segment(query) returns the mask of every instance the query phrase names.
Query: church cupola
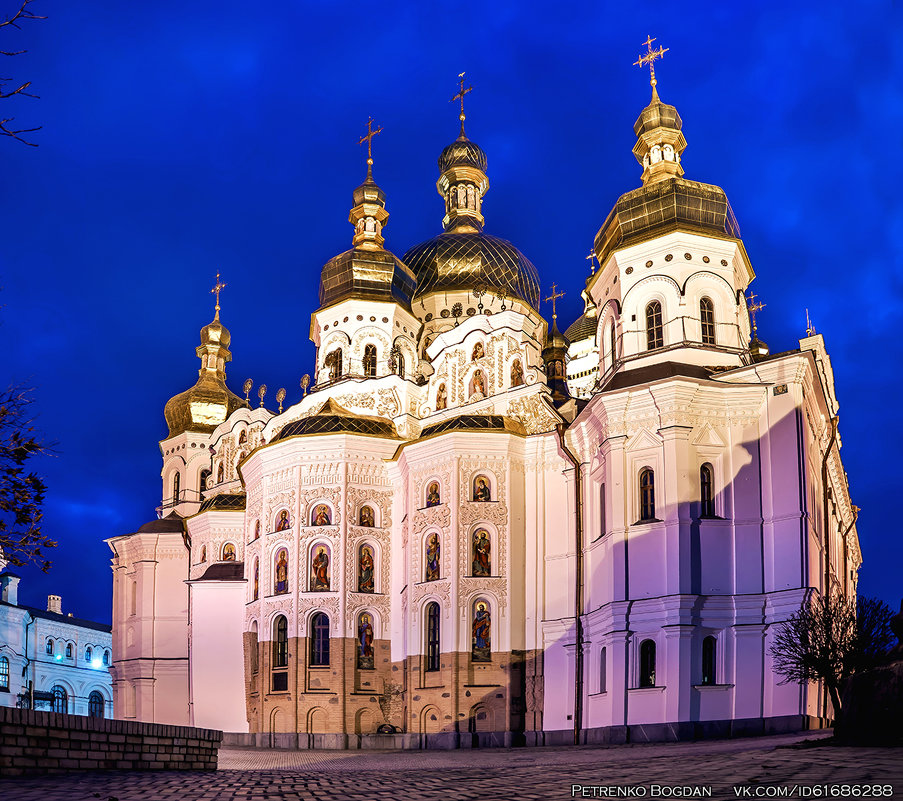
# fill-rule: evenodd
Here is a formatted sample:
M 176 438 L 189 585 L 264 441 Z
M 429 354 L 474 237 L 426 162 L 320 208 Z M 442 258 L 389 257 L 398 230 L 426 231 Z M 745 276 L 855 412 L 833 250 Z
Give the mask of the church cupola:
M 464 96 L 472 90 L 472 86 L 465 89 L 462 72 L 459 77 L 459 91 L 452 100 L 460 100 L 460 135 L 454 142 L 444 148 L 438 160 L 440 176 L 437 182 L 437 190 L 445 201 L 446 213 L 442 223 L 446 232 L 475 233 L 482 231 L 484 220 L 481 209 L 482 199 L 489 187 L 486 154 L 478 145 L 467 138 L 465 130 Z
M 567 351 L 570 343 L 566 336 L 560 332 L 557 326 L 557 319 L 556 300 L 565 294 L 559 291 L 553 283 L 551 296 L 545 300 L 552 302 L 553 307 L 552 324 L 547 333 L 542 352 L 542 358 L 546 368 L 547 384 L 551 392 L 553 401 L 557 407 L 570 398 L 566 374 Z
M 368 122 L 368 134 L 360 139 L 361 144 L 366 141 L 368 146 L 367 178 L 353 193 L 353 205 L 349 214 L 349 221 L 355 227 L 352 239 L 353 248 L 334 257 L 322 268 L 319 295 L 321 309 L 350 297 L 396 301 L 409 308 L 415 285 L 414 276 L 400 260 L 384 248 L 383 229 L 389 216 L 386 207 L 386 193 L 374 182 L 372 174 L 372 138 L 381 132 L 381 128 L 374 129 L 372 117 Z
M 681 130 L 682 121 L 675 107 L 664 103 L 659 98 L 653 63 L 669 49 L 663 47 L 653 50 L 651 44 L 656 40 L 647 36 L 647 53 L 640 56 L 635 64 L 640 66 L 649 65 L 652 96 L 650 103 L 643 110 L 634 125 L 637 142 L 633 149 L 634 156 L 643 167 L 642 179 L 644 186 L 674 177 L 681 177 L 684 173 L 680 160 L 687 143 Z
M 170 399 L 163 410 L 169 430 L 167 439 L 187 431 L 209 434 L 236 409 L 245 403 L 230 391 L 226 385 L 225 364 L 231 360 L 232 355 L 228 348 L 231 340 L 230 332 L 220 321 L 219 293 L 224 287 L 217 273 L 217 283 L 213 290 L 217 297 L 214 320 L 200 331 L 201 345 L 197 347 L 196 352 L 201 361 L 198 380 L 192 388 Z

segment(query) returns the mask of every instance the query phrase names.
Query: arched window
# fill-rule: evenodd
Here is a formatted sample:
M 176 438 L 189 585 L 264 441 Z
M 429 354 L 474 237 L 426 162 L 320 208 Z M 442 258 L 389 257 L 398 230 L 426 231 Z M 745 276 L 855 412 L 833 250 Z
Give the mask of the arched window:
M 640 666 L 639 687 L 654 687 L 656 678 L 656 655 L 655 643 L 651 640 L 644 640 L 640 646 Z
M 110 652 L 108 651 L 104 651 L 102 661 L 103 666 L 108 667 L 110 664 Z
M 104 700 L 102 694 L 98 691 L 95 690 L 90 693 L 88 707 L 88 716 L 91 718 L 104 718 Z
M 395 371 L 398 376 L 404 378 L 405 374 L 405 361 L 403 353 L 399 350 L 395 353 L 395 364 L 396 366 Z
M 85 649 L 85 662 L 90 663 L 92 660 L 92 656 L 93 654 L 91 646 L 87 646 Z
M 68 694 L 65 688 L 59 685 L 54 685 L 51 691 L 53 696 L 52 707 L 52 711 L 60 713 L 68 713 Z
M 713 485 L 713 472 L 710 464 L 706 463 L 700 467 L 700 517 L 715 517 Z
M 371 344 L 365 345 L 363 360 L 363 372 L 366 377 L 376 377 L 376 347 Z
M 208 481 L 211 475 L 211 471 L 208 469 L 204 469 L 200 471 L 199 480 L 199 489 L 201 492 L 207 488 Z
M 662 311 L 661 303 L 656 300 L 648 304 L 646 308 L 646 326 L 647 350 L 651 350 L 663 347 L 663 334 Z
M 0 690 L 9 691 L 10 681 L 10 674 L 9 661 L 7 657 L 0 657 Z
M 47 638 L 45 645 L 45 650 L 46 654 L 50 655 L 54 655 L 54 644 L 52 638 Z
M 704 638 L 702 648 L 702 685 L 714 685 L 716 682 L 716 640 L 714 636 L 708 636 Z
M 440 608 L 437 602 L 432 602 L 427 605 L 426 612 L 426 671 L 438 671 L 440 668 Z
M 599 692 L 604 694 L 607 690 L 607 652 L 605 647 L 602 647 L 600 651 L 599 680 Z
M 176 472 L 173 477 L 172 488 L 172 497 L 174 503 L 178 503 L 180 499 L 180 485 L 181 477 L 179 472 Z
M 73 648 L 71 643 L 67 643 L 65 649 L 65 655 L 66 659 L 72 659 L 73 655 Z
M 319 612 L 313 616 L 311 623 L 310 652 L 310 666 L 325 666 L 329 665 L 329 620 L 326 614 Z
M 655 519 L 654 473 L 651 468 L 646 467 L 641 470 L 639 479 L 640 487 L 640 521 L 650 521 Z
M 715 330 L 714 305 L 711 299 L 707 297 L 703 297 L 700 301 L 700 314 L 702 343 L 708 345 L 715 345 Z
M 279 615 L 275 620 L 273 626 L 274 630 L 273 641 L 273 667 L 278 668 L 283 667 L 287 667 L 288 663 L 287 640 L 287 618 L 283 615 Z
M 609 336 L 610 342 L 609 344 L 611 357 L 612 367 L 614 367 L 617 359 L 617 353 L 615 324 L 612 319 L 609 330 Z
M 329 380 L 337 380 L 342 376 L 343 364 L 343 355 L 341 347 L 327 354 L 324 364 L 329 370 Z

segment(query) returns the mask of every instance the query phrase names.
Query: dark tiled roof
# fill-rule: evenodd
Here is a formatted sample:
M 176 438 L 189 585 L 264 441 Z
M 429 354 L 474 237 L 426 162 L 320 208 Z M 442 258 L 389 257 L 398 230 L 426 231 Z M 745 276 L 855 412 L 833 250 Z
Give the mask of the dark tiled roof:
M 603 386 L 601 391 L 605 392 L 622 389 L 663 379 L 680 376 L 701 379 L 711 379 L 712 371 L 707 368 L 695 365 L 672 362 L 662 362 L 630 370 L 622 371 L 615 374 L 609 382 Z
M 723 237 L 740 239 L 740 230 L 725 193 L 720 187 L 679 178 L 670 178 L 634 190 L 621 196 L 595 238 L 595 251 L 601 264 L 605 264 L 610 254 L 616 249 L 676 230 L 684 230 L 706 234 L 719 234 Z
M 238 562 L 230 561 L 212 564 L 198 580 L 201 581 L 239 581 L 244 580 L 244 562 Z
M 565 336 L 571 344 L 572 343 L 594 336 L 598 325 L 598 316 L 594 316 L 590 317 L 584 314 L 572 323 L 565 331 Z
M 381 418 L 358 415 L 349 411 L 331 399 L 328 399 L 320 410 L 315 414 L 287 424 L 279 432 L 271 441 L 276 442 L 304 434 L 357 433 L 397 439 L 398 435 L 393 422 Z
M 75 626 L 110 633 L 111 631 L 111 625 L 103 624 L 97 622 L 48 611 L 20 604 L 16 605 L 8 603 L 4 601 L 0 601 L 0 606 L 3 606 L 25 610 L 34 617 L 44 619 Z
M 183 532 L 183 517 L 174 511 L 169 515 L 161 519 L 156 519 L 144 524 L 138 529 L 138 533 L 172 533 Z
M 236 511 L 243 511 L 246 507 L 246 493 L 239 493 L 229 494 L 223 493 L 204 500 L 199 510 L 198 514 L 211 510 Z
M 483 431 L 492 430 L 507 431 L 518 434 L 525 435 L 526 431 L 521 423 L 515 420 L 499 415 L 464 414 L 424 428 L 421 434 L 422 437 L 453 431 Z
M 333 257 L 322 269 L 319 293 L 320 306 L 327 306 L 344 299 L 353 297 L 379 300 L 396 301 L 410 310 L 410 302 L 415 290 L 415 277 L 408 267 L 390 252 L 385 250 L 366 250 L 355 248 Z

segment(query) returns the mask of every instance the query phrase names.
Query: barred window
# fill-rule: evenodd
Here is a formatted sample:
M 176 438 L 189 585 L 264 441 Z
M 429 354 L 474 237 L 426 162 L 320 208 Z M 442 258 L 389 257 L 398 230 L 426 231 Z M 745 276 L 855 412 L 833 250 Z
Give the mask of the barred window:
M 706 463 L 700 467 L 700 517 L 714 517 L 715 513 L 713 487 L 713 472 L 710 464 Z
M 651 350 L 663 347 L 663 333 L 662 310 L 660 301 L 653 301 L 646 306 L 646 324 L 647 350 Z
M 654 473 L 651 468 L 645 467 L 640 473 L 640 521 L 650 521 L 655 519 Z
M 88 707 L 88 716 L 91 718 L 104 718 L 104 700 L 102 694 L 98 691 L 95 690 L 90 693 Z
M 700 301 L 700 313 L 702 340 L 703 344 L 710 345 L 715 345 L 715 330 L 714 305 L 711 299 L 707 297 L 703 297 Z
M 440 609 L 439 604 L 435 602 L 431 602 L 427 607 L 426 612 L 426 632 L 427 630 L 426 667 L 426 671 L 438 671 L 440 668 Z
M 329 646 L 329 620 L 326 614 L 322 613 L 318 613 L 313 616 L 311 625 L 312 633 L 310 640 L 310 664 L 313 666 L 328 666 L 330 661 Z

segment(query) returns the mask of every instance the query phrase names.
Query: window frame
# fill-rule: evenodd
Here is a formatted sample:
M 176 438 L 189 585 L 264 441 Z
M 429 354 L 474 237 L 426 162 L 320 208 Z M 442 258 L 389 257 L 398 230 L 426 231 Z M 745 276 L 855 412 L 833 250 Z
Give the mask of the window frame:
M 273 620 L 273 645 L 272 658 L 273 662 L 272 666 L 274 670 L 288 667 L 288 651 L 287 618 L 284 614 L 280 614 Z
M 657 521 L 655 514 L 655 488 L 654 471 L 652 467 L 648 466 L 644 466 L 639 472 L 638 481 L 638 491 L 639 511 L 638 522 L 643 523 Z
M 709 635 L 704 638 L 702 643 L 701 662 L 702 673 L 700 685 L 704 686 L 715 686 L 717 683 L 717 639 L 714 635 Z
M 102 694 L 99 690 L 94 690 L 89 694 L 88 701 L 88 708 L 87 717 L 97 719 L 105 719 L 105 700 Z
M 10 666 L 9 659 L 5 656 L 0 656 L 0 691 L 6 692 L 10 692 Z
M 50 689 L 53 696 L 52 705 L 52 711 L 57 713 L 68 714 L 68 691 L 62 685 L 56 684 Z
M 656 681 L 656 644 L 653 639 L 648 638 L 641 641 L 639 645 L 639 665 L 638 688 L 653 688 L 657 686 Z
M 705 462 L 700 465 L 700 518 L 713 518 L 717 517 L 715 507 L 714 478 L 714 469 L 712 463 Z
M 425 611 L 425 631 L 426 635 L 425 662 L 425 672 L 435 672 L 440 670 L 441 648 L 440 633 L 440 620 L 441 610 L 438 602 L 432 601 L 427 604 Z
M 311 667 L 328 667 L 330 663 L 330 651 L 329 618 L 325 612 L 318 611 L 311 617 L 310 632 L 309 663 Z
M 653 351 L 664 347 L 663 322 L 663 308 L 660 300 L 655 299 L 649 302 L 645 309 L 645 317 L 646 351 Z
M 716 332 L 714 308 L 714 302 L 707 296 L 703 296 L 699 302 L 701 341 L 703 345 L 716 346 Z

